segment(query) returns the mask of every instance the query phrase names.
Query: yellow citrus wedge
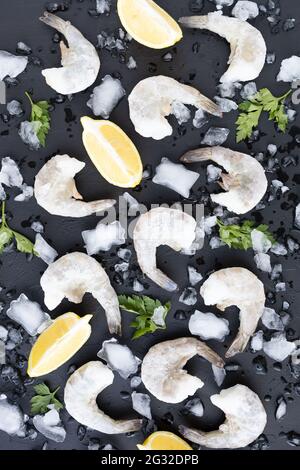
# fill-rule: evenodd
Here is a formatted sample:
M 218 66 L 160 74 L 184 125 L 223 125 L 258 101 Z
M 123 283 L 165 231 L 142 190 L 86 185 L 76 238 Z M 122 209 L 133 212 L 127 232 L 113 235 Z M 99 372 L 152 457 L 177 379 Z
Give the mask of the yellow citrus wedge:
M 178 436 L 170 432 L 164 431 L 159 431 L 153 433 L 145 440 L 143 444 L 137 444 L 138 450 L 193 450 L 191 446 Z
M 30 377 L 38 377 L 49 373 L 55 370 L 71 358 L 83 345 L 88 339 L 91 333 L 91 326 L 88 324 L 93 315 L 86 315 L 82 318 L 74 313 L 70 312 L 60 316 L 45 330 L 41 333 L 31 350 L 28 362 L 28 370 L 27 372 Z
M 107 181 L 116 186 L 123 187 L 134 187 L 138 185 L 142 178 L 143 167 L 140 156 L 134 144 L 121 128 L 110 121 L 104 120 L 95 120 L 85 116 L 80 119 L 84 130 L 82 136 L 84 145 L 87 152 L 92 161 L 100 173 Z
M 118 0 L 117 7 L 119 17 L 122 24 L 126 31 L 138 42 L 153 49 L 161 49 L 172 46 L 182 38 L 182 30 L 174 19 L 165 11 L 152 0 Z

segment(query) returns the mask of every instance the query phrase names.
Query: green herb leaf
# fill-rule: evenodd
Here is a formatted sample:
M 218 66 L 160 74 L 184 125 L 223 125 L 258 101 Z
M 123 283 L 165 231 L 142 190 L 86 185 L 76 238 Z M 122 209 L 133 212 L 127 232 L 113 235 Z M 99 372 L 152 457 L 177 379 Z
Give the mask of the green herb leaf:
M 34 254 L 38 256 L 34 249 L 34 245 L 28 238 L 21 234 L 16 231 L 12 230 L 8 225 L 6 220 L 5 209 L 5 201 L 2 201 L 2 219 L 0 229 L 0 254 L 2 253 L 6 245 L 10 243 L 15 238 L 17 250 L 24 253 Z
M 55 396 L 58 391 L 60 387 L 56 388 L 52 393 L 49 388 L 45 383 L 41 383 L 33 387 L 37 395 L 32 397 L 30 401 L 31 405 L 31 413 L 35 415 L 36 414 L 43 414 L 49 411 L 48 405 L 52 404 L 55 408 L 58 411 L 63 408 L 63 405 Z
M 131 322 L 130 326 L 136 329 L 136 330 L 131 338 L 136 339 L 148 333 L 152 333 L 159 329 L 165 329 L 167 325 L 159 325 L 155 324 L 152 318 L 156 308 L 160 307 L 164 307 L 163 318 L 164 321 L 171 307 L 171 303 L 169 301 L 163 306 L 159 300 L 153 299 L 147 296 L 140 296 L 134 295 L 132 296 L 120 295 L 118 296 L 120 307 L 121 308 L 132 313 L 136 314 L 135 320 Z
M 35 254 L 34 248 L 34 244 L 27 238 L 21 234 L 17 232 L 13 231 L 14 236 L 16 241 L 17 250 L 24 253 Z
M 218 219 L 217 223 L 219 227 L 219 235 L 221 240 L 225 243 L 231 248 L 235 249 L 246 250 L 252 248 L 252 244 L 251 233 L 254 229 L 260 231 L 274 244 L 275 240 L 271 233 L 270 233 L 267 225 L 261 224 L 256 227 L 253 221 L 247 220 L 240 225 L 235 224 L 231 225 L 225 225 L 222 221 Z
M 49 131 L 50 127 L 50 117 L 49 110 L 50 104 L 46 101 L 41 101 L 34 103 L 31 97 L 27 91 L 25 93 L 29 100 L 31 104 L 31 122 L 35 123 L 35 128 L 37 136 L 42 146 L 44 147 L 46 142 L 46 137 Z

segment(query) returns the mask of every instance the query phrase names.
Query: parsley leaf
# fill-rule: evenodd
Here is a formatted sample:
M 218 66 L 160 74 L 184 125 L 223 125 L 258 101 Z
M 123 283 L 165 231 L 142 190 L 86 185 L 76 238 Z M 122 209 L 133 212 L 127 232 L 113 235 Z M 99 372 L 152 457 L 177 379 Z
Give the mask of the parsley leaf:
M 30 120 L 34 123 L 37 136 L 42 146 L 45 147 L 46 137 L 49 131 L 50 127 L 50 117 L 49 110 L 50 104 L 46 101 L 41 101 L 34 103 L 31 97 L 27 91 L 25 93 L 29 100 L 31 105 L 31 115 Z
M 219 227 L 219 235 L 221 240 L 225 243 L 231 248 L 235 249 L 246 250 L 252 248 L 252 244 L 251 233 L 254 229 L 259 231 L 263 233 L 272 243 L 272 244 L 276 242 L 269 230 L 267 225 L 261 224 L 255 227 L 254 221 L 246 220 L 240 225 L 235 224 L 231 225 L 225 225 L 221 220 L 217 219 L 217 223 Z
M 16 243 L 17 250 L 24 253 L 34 254 L 34 255 L 38 256 L 34 249 L 34 245 L 28 238 L 21 234 L 11 229 L 8 225 L 6 220 L 5 211 L 5 201 L 2 201 L 2 218 L 0 228 L 0 254 L 2 253 L 6 245 L 7 245 L 14 239 Z
M 237 143 L 250 137 L 255 127 L 258 127 L 259 120 L 262 112 L 264 111 L 269 114 L 269 120 L 274 121 L 282 132 L 285 132 L 288 122 L 288 117 L 285 111 L 284 104 L 285 100 L 291 92 L 291 90 L 280 97 L 276 97 L 266 88 L 264 88 L 259 91 L 251 98 L 241 103 L 239 106 L 240 113 L 236 122 L 237 126 L 236 139 Z
M 56 410 L 58 411 L 63 408 L 63 405 L 55 396 L 58 391 L 60 387 L 56 388 L 52 393 L 49 388 L 45 383 L 41 383 L 33 387 L 34 388 L 36 395 L 32 397 L 30 401 L 31 405 L 31 413 L 35 415 L 38 414 L 43 414 L 49 411 L 48 405 L 53 404 Z
M 164 309 L 162 317 L 163 323 L 171 307 L 171 303 L 167 302 L 166 304 L 162 305 L 160 301 L 151 298 L 147 296 L 140 296 L 134 295 L 130 296 L 122 295 L 118 296 L 120 307 L 121 308 L 129 312 L 136 314 L 136 319 L 129 325 L 136 329 L 136 330 L 131 338 L 136 339 L 148 333 L 152 333 L 159 329 L 166 329 L 165 323 L 161 325 L 156 324 L 153 320 L 153 316 L 157 308 L 161 307 Z

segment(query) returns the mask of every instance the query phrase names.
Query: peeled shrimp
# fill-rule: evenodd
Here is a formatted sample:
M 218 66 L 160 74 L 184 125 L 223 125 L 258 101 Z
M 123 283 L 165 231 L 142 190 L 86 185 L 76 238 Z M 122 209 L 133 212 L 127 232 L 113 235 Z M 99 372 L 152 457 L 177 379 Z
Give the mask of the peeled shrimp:
M 237 306 L 240 310 L 240 327 L 237 335 L 232 344 L 226 353 L 225 357 L 231 357 L 238 353 L 243 352 L 247 345 L 250 338 L 256 330 L 257 324 L 263 313 L 265 301 L 265 296 L 264 287 L 261 281 L 251 272 L 244 268 L 234 267 L 219 270 L 210 275 L 201 287 L 200 292 L 206 305 L 216 305 L 219 310 L 223 311 L 230 306 Z
M 159 286 L 169 291 L 173 291 L 177 289 L 177 284 L 156 267 L 156 248 L 162 245 L 166 245 L 177 251 L 190 248 L 196 237 L 196 220 L 191 216 L 178 209 L 162 208 L 155 208 L 140 216 L 134 229 L 133 236 L 134 245 L 137 255 L 138 262 L 142 271 Z
M 179 22 L 184 26 L 190 28 L 205 29 L 215 33 L 225 38 L 230 43 L 231 53 L 228 61 L 229 65 L 227 70 L 219 80 L 224 83 L 229 82 L 250 81 L 258 77 L 265 64 L 266 52 L 266 45 L 263 37 L 259 30 L 258 30 L 247 22 L 239 19 L 223 16 L 221 12 L 212 12 L 202 16 L 180 17 Z
M 267 415 L 262 403 L 257 394 L 244 385 L 239 384 L 230 388 L 223 390 L 218 394 L 210 396 L 211 402 L 225 413 L 225 420 L 218 430 L 210 432 L 205 432 L 184 426 L 179 426 L 179 430 L 184 437 L 195 443 L 209 448 L 220 449 L 233 449 L 245 447 L 257 439 L 263 433 L 267 420 Z
M 142 420 L 138 419 L 128 420 L 115 420 L 108 416 L 102 411 L 98 407 L 96 400 L 98 395 L 107 387 L 113 383 L 114 375 L 110 369 L 100 361 L 92 361 L 87 363 L 78 369 L 71 375 L 66 384 L 64 394 L 64 399 L 67 411 L 78 422 L 90 428 L 106 434 L 118 434 L 132 432 L 141 428 Z
M 191 375 L 183 368 L 189 359 L 196 355 L 203 357 L 217 367 L 222 367 L 224 363 L 222 359 L 211 349 L 204 343 L 192 337 L 186 337 L 159 343 L 150 348 L 143 361 L 141 371 L 141 377 L 145 386 L 155 397 L 164 402 L 171 403 L 178 403 L 195 393 L 197 389 L 201 388 L 204 384 L 200 378 Z
M 216 104 L 204 96 L 196 89 L 190 86 L 182 84 L 172 78 L 164 76 L 156 76 L 147 78 L 139 82 L 134 88 L 128 98 L 130 117 L 138 133 L 145 137 L 151 137 L 154 139 L 159 140 L 171 135 L 173 131 L 171 126 L 166 119 L 172 112 L 172 103 L 177 102 L 194 106 L 217 116 L 223 116 Z
M 82 197 L 78 191 L 73 177 L 85 167 L 85 163 L 78 160 L 67 155 L 56 155 L 49 160 L 40 170 L 35 179 L 34 193 L 38 204 L 52 214 L 56 215 L 74 217 L 82 217 L 90 215 L 97 212 L 101 212 L 113 206 L 117 202 L 111 199 L 88 202 L 81 201 Z
M 229 210 L 238 214 L 243 214 L 254 208 L 263 197 L 267 189 L 268 184 L 263 167 L 255 158 L 245 154 L 222 147 L 210 147 L 192 150 L 183 155 L 180 160 L 186 163 L 203 162 L 207 160 L 211 160 L 223 167 L 228 173 L 221 173 L 222 181 L 218 184 L 227 192 L 223 192 L 216 194 L 211 194 L 212 201 L 225 207 Z
M 61 61 L 62 67 L 46 69 L 42 71 L 48 85 L 60 94 L 67 95 L 79 92 L 84 90 L 94 83 L 97 77 L 100 67 L 100 61 L 96 49 L 82 34 L 79 30 L 72 25 L 69 21 L 65 21 L 59 17 L 45 11 L 40 20 L 63 34 L 67 41 L 68 45 L 67 47 L 63 41 L 60 42 L 60 46 L 62 58 Z
M 85 293 L 91 293 L 93 296 L 104 308 L 110 333 L 121 334 L 121 319 L 117 295 L 111 285 L 109 278 L 101 265 L 93 258 L 83 253 L 77 252 L 73 252 L 63 256 L 48 266 L 41 278 L 41 286 L 44 291 L 44 302 L 50 311 L 55 309 L 61 302 L 65 298 L 77 304 L 81 302 Z

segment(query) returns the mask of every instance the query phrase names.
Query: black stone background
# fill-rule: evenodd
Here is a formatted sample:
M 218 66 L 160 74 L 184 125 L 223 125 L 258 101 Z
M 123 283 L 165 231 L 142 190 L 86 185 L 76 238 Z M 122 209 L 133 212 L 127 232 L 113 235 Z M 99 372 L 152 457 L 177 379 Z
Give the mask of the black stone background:
M 265 152 L 268 143 L 274 143 L 279 147 L 277 172 L 267 174 L 269 179 L 280 178 L 290 187 L 290 192 L 266 205 L 265 209 L 247 214 L 258 222 L 262 221 L 268 224 L 279 240 L 283 240 L 289 234 L 299 241 L 299 231 L 293 229 L 294 205 L 299 199 L 299 167 L 280 168 L 282 157 L 290 155 L 298 156 L 299 150 L 295 138 L 300 132 L 296 121 L 285 136 L 277 132 L 264 116 L 261 126 L 262 134 L 259 140 L 251 145 L 235 143 L 234 128 L 235 112 L 225 114 L 222 120 L 211 116 L 209 125 L 198 131 L 190 122 L 179 129 L 174 120 L 174 132 L 172 136 L 161 141 L 145 139 L 136 133 L 129 118 L 127 99 L 123 99 L 111 115 L 111 120 L 119 124 L 133 140 L 140 151 L 144 165 L 155 167 L 164 155 L 175 162 L 187 150 L 198 146 L 205 130 L 212 125 L 229 127 L 231 131 L 226 146 L 250 153 Z M 161 60 L 166 51 L 152 50 L 132 41 L 126 56 L 133 55 L 139 68 L 132 71 L 105 50 L 100 51 L 101 70 L 94 87 L 106 73 L 119 75 L 128 95 L 141 79 L 158 74 L 168 75 L 198 88 L 211 99 L 216 93 L 217 80 L 225 70 L 229 51 L 228 43 L 211 33 L 185 30 L 183 40 L 170 50 L 174 59 L 168 63 Z M 56 104 L 52 114 L 52 122 L 46 148 L 36 152 L 28 150 L 17 135 L 20 119 L 14 118 L 7 125 L 0 120 L 0 157 L 11 155 L 19 164 L 26 183 L 32 185 L 36 174 L 50 156 L 60 153 L 67 153 L 86 162 L 86 166 L 77 179 L 79 189 L 87 200 L 105 197 L 116 197 L 124 191 L 108 184 L 98 173 L 89 159 L 82 144 L 80 116 L 92 113 L 86 105 L 92 87 L 61 104 Z M 24 92 L 31 89 L 35 100 L 55 98 L 55 92 L 47 86 L 40 69 L 59 65 L 60 55 L 58 44 L 52 41 L 55 32 L 38 20 L 45 7 L 46 1 L 30 0 L 0 0 L 0 48 L 14 53 L 18 41 L 23 41 L 33 49 L 32 57 L 40 58 L 41 65 L 29 64 L 26 71 L 19 78 L 19 85 L 8 88 L 8 100 L 15 99 L 21 100 L 28 116 L 29 108 Z M 282 365 L 282 370 L 277 370 L 271 359 L 266 358 L 268 373 L 264 375 L 257 374 L 253 362 L 256 356 L 249 351 L 233 358 L 233 362 L 239 366 L 237 371 L 228 373 L 223 386 L 228 387 L 238 383 L 245 384 L 258 393 L 267 410 L 268 421 L 265 433 L 271 449 L 293 449 L 280 434 L 294 430 L 300 432 L 300 398 L 289 384 L 298 382 L 290 374 L 287 360 Z M 98 220 L 96 216 L 78 219 L 52 216 L 38 206 L 34 198 L 24 204 L 13 201 L 14 190 L 10 189 L 7 207 L 12 225 L 34 240 L 34 233 L 29 227 L 29 220 L 38 219 L 45 225 L 45 237 L 56 249 L 60 255 L 77 250 L 84 251 L 81 231 L 94 228 Z M 166 248 L 159 249 L 159 265 L 179 283 L 181 290 L 188 285 L 187 264 L 195 265 L 204 276 L 218 267 L 243 266 L 255 272 L 263 282 L 267 293 L 273 292 L 274 286 L 267 275 L 256 269 L 251 249 L 246 252 L 231 250 L 226 247 L 211 251 L 206 240 L 205 247 L 194 257 L 184 257 Z M 196 357 L 188 363 L 188 371 L 201 376 L 206 385 L 194 395 L 201 398 L 206 409 L 203 418 L 181 415 L 183 404 L 174 405 L 164 404 L 151 396 L 153 417 L 159 429 L 176 431 L 180 422 L 207 430 L 216 429 L 223 420 L 223 414 L 210 403 L 209 397 L 219 390 L 214 381 L 209 364 Z M 258 89 L 267 85 L 276 95 L 283 94 L 289 86 L 275 81 L 282 59 L 299 53 L 300 3 L 295 0 L 281 1 L 281 19 L 296 18 L 296 27 L 291 31 L 282 33 L 282 20 L 278 27 L 279 33 L 273 35 L 265 16 L 261 15 L 252 22 L 264 35 L 269 53 L 275 51 L 277 60 L 274 65 L 266 65 L 257 82 Z M 46 267 L 42 260 L 35 258 L 30 262 L 20 252 L 1 255 L 1 299 L 6 305 L 0 316 L 0 323 L 5 325 L 7 321 L 5 311 L 11 299 L 23 292 L 31 299 L 43 303 L 43 293 L 39 285 L 40 277 Z M 93 313 L 91 338 L 70 361 L 44 379 L 51 387 L 60 386 L 59 398 L 63 399 L 63 390 L 70 365 L 80 366 L 90 360 L 95 360 L 102 341 L 110 338 L 103 310 L 91 296 L 86 296 L 81 305 L 71 305 L 66 301 L 51 313 L 53 318 L 70 310 L 80 314 Z M 130 346 L 136 355 L 142 358 L 152 345 L 164 340 L 188 335 L 188 317 L 195 310 L 178 302 L 178 294 L 170 295 L 146 280 L 149 287 L 145 292 L 162 300 L 172 299 L 172 310 L 168 316 L 167 329 L 131 342 L 130 313 L 122 312 L 123 334 L 122 341 Z M 109 16 L 91 17 L 87 11 L 95 7 L 92 0 L 72 0 L 67 11 L 58 14 L 69 20 L 94 44 L 101 30 L 113 31 L 121 26 L 114 7 Z M 300 285 L 297 270 L 299 255 L 278 258 L 272 255 L 272 263 L 279 262 L 283 263 L 283 277 L 287 285 L 287 293 L 276 295 L 274 304 L 266 303 L 280 312 L 284 298 L 290 303 L 290 312 L 292 316 L 290 338 L 299 338 Z M 86 449 L 89 438 L 98 438 L 103 446 L 109 442 L 118 449 L 135 449 L 135 444 L 144 440 L 144 435 L 140 432 L 131 437 L 102 435 L 89 429 L 81 441 L 76 434 L 80 425 L 63 410 L 62 418 L 67 430 L 66 441 L 60 445 L 49 441 L 48 449 Z M 127 418 L 137 416 L 131 409 L 131 399 L 121 399 L 120 392 L 131 392 L 129 381 L 122 380 L 116 372 L 114 384 L 101 394 L 101 406 L 110 416 Z M 143 182 L 141 187 L 129 192 L 140 201 L 147 204 L 164 202 L 171 203 L 181 199 L 175 192 L 154 184 L 149 180 Z M 36 440 L 20 439 L 0 432 L 0 449 L 40 449 L 46 440 L 41 434 Z M 129 281 L 119 286 L 114 279 L 113 265 L 119 261 L 114 247 L 110 252 L 95 256 L 106 268 L 118 293 L 132 291 Z M 209 345 L 222 355 L 236 334 L 238 323 L 237 311 L 233 307 L 223 315 L 230 320 L 231 333 L 224 343 L 209 341 Z M 191 14 L 188 0 L 159 0 L 158 4 L 165 8 L 175 18 Z M 277 398 L 284 394 L 288 402 L 287 415 L 278 423 L 274 416 Z M 205 191 L 206 169 L 199 166 L 200 177 L 195 186 L 193 196 L 198 197 Z M 33 393 L 32 385 L 27 385 L 25 394 L 18 400 L 25 413 L 29 413 L 29 400 Z M 15 385 L 0 378 L 0 390 L 13 399 Z M 18 352 L 27 357 L 30 349 L 27 336 Z M 186 320 L 175 320 L 174 315 L 178 309 L 186 311 Z M 137 275 L 141 279 L 133 257 L 130 280 Z M 214 5 L 206 0 L 202 13 L 214 10 Z M 196 308 L 218 312 L 212 308 L 206 308 L 199 296 Z M 13 352 L 8 358 L 14 366 L 15 356 Z M 20 370 L 25 378 L 26 367 Z M 145 391 L 142 385 L 137 391 Z M 270 401 L 263 400 L 269 394 Z M 0 112 L 5 112 L 3 105 Z

